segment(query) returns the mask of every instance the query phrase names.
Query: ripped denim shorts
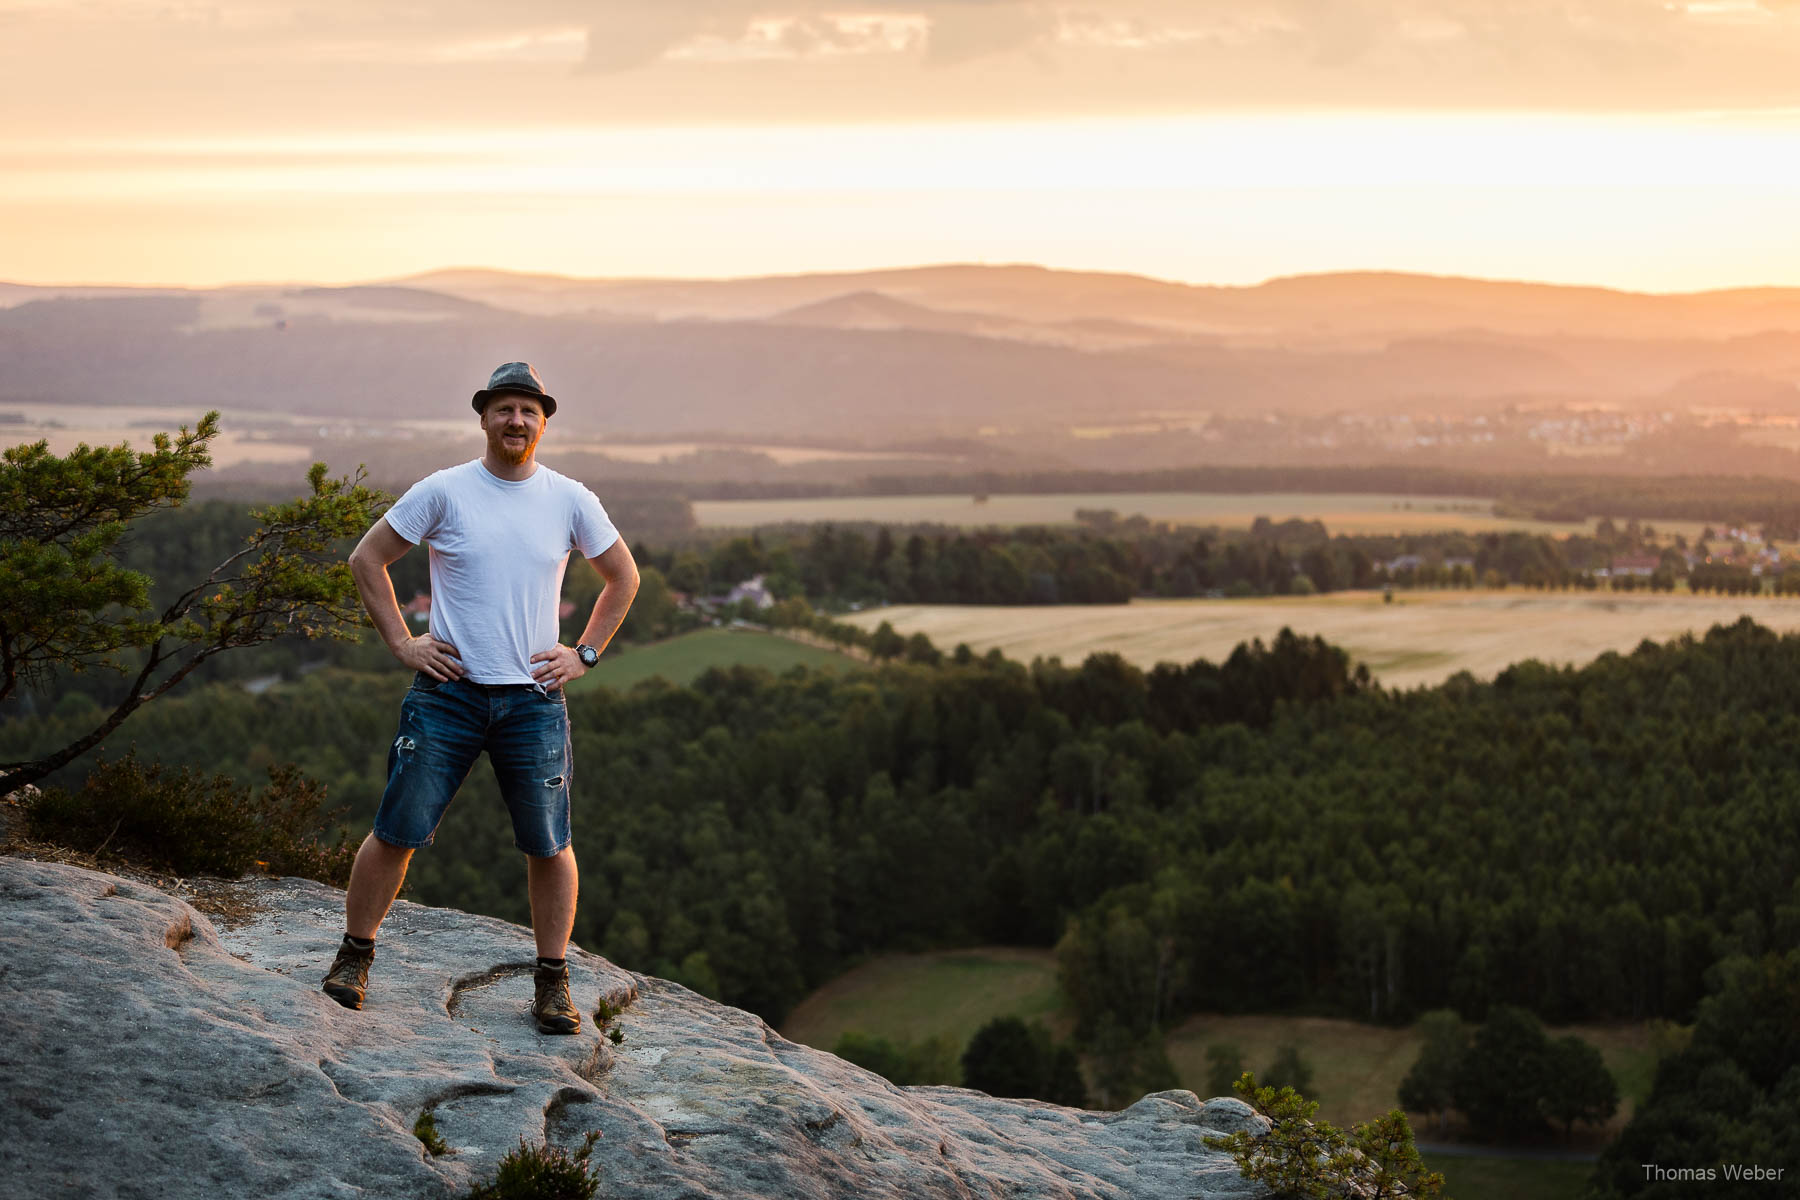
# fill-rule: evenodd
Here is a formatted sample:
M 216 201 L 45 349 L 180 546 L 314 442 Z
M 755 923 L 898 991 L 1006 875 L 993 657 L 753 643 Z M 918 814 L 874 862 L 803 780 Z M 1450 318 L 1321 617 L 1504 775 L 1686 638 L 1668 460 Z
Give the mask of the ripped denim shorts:
M 487 685 L 456 679 L 439 682 L 420 671 L 402 703 L 398 733 L 389 750 L 386 787 L 373 826 L 374 835 L 391 845 L 415 848 L 431 844 L 443 814 L 480 754 L 486 751 L 510 815 L 516 848 L 529 855 L 549 858 L 571 843 L 569 799 L 573 768 L 564 691 L 527 684 Z

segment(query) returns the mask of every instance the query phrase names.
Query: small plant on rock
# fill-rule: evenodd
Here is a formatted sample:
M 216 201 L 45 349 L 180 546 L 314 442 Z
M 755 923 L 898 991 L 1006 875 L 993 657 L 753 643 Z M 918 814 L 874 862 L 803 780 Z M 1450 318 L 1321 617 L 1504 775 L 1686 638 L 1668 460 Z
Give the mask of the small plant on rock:
M 624 1036 L 621 1026 L 612 1023 L 614 1018 L 622 1014 L 622 1007 L 614 1007 L 606 998 L 601 997 L 593 1014 L 599 1028 L 605 1032 L 605 1036 L 616 1046 L 622 1043 Z
M 1396 1200 L 1421 1196 L 1443 1200 L 1443 1175 L 1427 1171 L 1417 1151 L 1405 1115 L 1398 1110 L 1346 1131 L 1312 1119 L 1318 1107 L 1290 1088 L 1257 1087 L 1254 1074 L 1246 1071 L 1233 1085 L 1239 1097 L 1271 1123 L 1266 1135 L 1242 1131 L 1203 1139 L 1206 1147 L 1231 1153 L 1244 1178 L 1263 1183 L 1278 1195 L 1317 1200 Z
M 501 1157 L 493 1181 L 476 1185 L 468 1194 L 467 1200 L 592 1200 L 599 1183 L 588 1172 L 588 1158 L 601 1133 L 593 1131 L 587 1134 L 581 1146 L 573 1154 L 548 1145 L 534 1148 L 521 1139 L 518 1148 Z
M 414 1125 L 412 1131 L 429 1154 L 434 1157 L 444 1156 L 453 1152 L 451 1147 L 444 1141 L 436 1127 L 434 1116 L 428 1108 L 421 1112 Z

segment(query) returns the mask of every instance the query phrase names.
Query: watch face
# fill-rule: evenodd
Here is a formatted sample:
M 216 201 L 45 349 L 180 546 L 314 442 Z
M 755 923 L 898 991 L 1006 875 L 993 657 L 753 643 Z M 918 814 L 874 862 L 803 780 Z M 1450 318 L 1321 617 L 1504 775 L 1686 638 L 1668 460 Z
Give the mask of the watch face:
M 590 646 L 584 646 L 578 649 L 578 653 L 584 665 L 591 667 L 597 662 L 598 655 L 598 651 L 594 648 Z

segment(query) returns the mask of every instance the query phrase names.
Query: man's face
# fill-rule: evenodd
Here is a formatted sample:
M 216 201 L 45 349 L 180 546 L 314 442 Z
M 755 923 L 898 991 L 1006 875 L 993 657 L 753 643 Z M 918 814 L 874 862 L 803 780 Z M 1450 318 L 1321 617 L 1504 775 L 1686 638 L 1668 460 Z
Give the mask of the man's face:
M 511 393 L 501 393 L 487 400 L 481 415 L 481 423 L 487 437 L 490 450 L 502 461 L 515 466 L 523 463 L 533 454 L 544 429 L 546 421 L 541 402 L 530 397 Z

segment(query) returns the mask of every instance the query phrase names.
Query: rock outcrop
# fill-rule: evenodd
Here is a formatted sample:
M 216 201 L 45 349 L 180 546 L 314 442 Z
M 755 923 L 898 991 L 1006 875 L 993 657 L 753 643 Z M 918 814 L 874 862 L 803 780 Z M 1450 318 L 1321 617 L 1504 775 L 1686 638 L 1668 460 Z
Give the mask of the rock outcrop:
M 1262 1123 L 1242 1102 L 1171 1090 L 1146 1097 L 1122 1112 L 1087 1111 L 945 1087 L 898 1087 L 831 1054 L 783 1039 L 759 1017 L 570 947 L 571 983 L 585 1023 L 578 1037 L 540 1036 L 529 1019 L 532 943 L 529 930 L 490 918 L 399 901 L 383 927 L 365 1010 L 344 1010 L 317 986 L 342 931 L 342 892 L 303 879 L 256 879 L 236 885 L 252 913 L 218 922 L 150 884 L 64 865 L 0 856 L 0 1092 L 7 1128 L 0 1140 L 0 1175 L 8 1196 L 158 1198 L 420 1198 L 460 1194 L 521 1140 L 574 1148 L 591 1129 L 601 1133 L 591 1160 L 603 1197 L 757 1200 L 840 1197 L 1178 1198 L 1263 1196 L 1201 1138 Z M 410 1130 L 427 1109 L 453 1153 L 432 1158 Z M 592 1013 L 601 997 L 621 1010 L 622 1045 L 601 1037 Z

